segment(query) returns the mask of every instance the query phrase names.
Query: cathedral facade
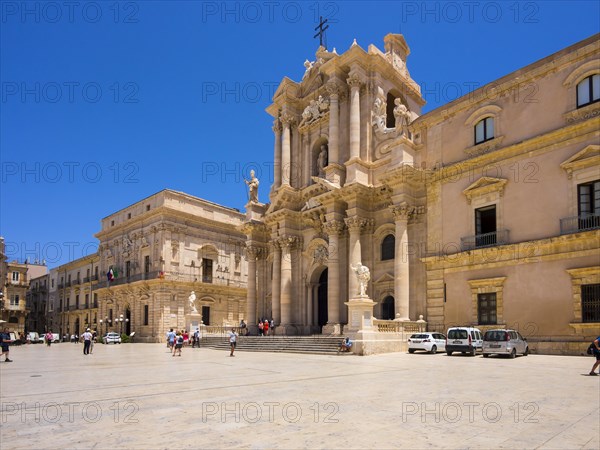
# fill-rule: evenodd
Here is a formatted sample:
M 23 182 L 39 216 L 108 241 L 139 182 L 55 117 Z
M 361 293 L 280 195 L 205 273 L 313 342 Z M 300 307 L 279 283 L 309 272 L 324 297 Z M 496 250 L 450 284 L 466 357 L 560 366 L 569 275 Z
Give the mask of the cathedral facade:
M 284 77 L 267 112 L 273 116 L 275 174 L 269 204 L 249 201 L 244 226 L 248 264 L 247 321 L 253 325 L 258 317 L 271 317 L 288 334 L 341 333 L 349 322 L 347 302 L 358 294 L 358 285 L 350 267 L 360 262 L 372 271 L 366 294 L 375 301 L 375 318 L 411 322 L 423 316 L 430 330 L 444 331 L 450 325 L 474 325 L 484 329 L 503 327 L 517 328 L 542 352 L 573 352 L 600 327 L 600 43 L 597 35 L 525 67 L 429 113 L 420 114 L 425 101 L 407 68 L 408 46 L 402 35 L 386 35 L 383 52 L 371 44 L 366 51 L 355 43 L 343 55 L 320 47 L 299 83 Z

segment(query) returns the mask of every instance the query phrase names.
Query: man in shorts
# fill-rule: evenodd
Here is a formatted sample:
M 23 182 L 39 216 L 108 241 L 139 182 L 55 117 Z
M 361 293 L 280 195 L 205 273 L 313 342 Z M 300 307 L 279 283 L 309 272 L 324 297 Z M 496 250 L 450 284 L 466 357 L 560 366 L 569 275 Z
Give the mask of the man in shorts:
M 237 339 L 238 334 L 236 333 L 234 329 L 233 329 L 227 334 L 229 335 L 230 349 L 230 357 L 234 357 L 234 352 L 236 347 Z
M 9 344 L 12 342 L 9 331 L 6 327 L 2 333 L 0 333 L 0 346 L 2 350 L 2 355 L 5 355 L 5 362 L 12 362 L 12 361 L 9 357 Z

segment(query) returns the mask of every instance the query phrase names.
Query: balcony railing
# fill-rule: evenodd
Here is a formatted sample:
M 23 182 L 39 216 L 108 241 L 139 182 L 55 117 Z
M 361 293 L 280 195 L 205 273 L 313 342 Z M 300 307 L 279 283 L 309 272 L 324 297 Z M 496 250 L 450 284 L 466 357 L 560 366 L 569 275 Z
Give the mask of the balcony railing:
M 500 245 L 504 245 L 508 243 L 509 230 L 498 230 L 493 232 L 464 237 L 461 238 L 461 247 L 463 251 L 472 250 L 478 248 L 490 247 Z
M 152 272 L 136 274 L 129 277 L 118 277 L 111 281 L 103 281 L 93 286 L 93 290 L 98 289 L 147 280 L 158 279 L 162 279 L 171 281 L 194 282 L 201 283 L 199 282 L 209 283 L 215 285 L 220 285 L 236 287 L 246 287 L 246 283 L 241 281 L 224 278 L 212 277 L 202 277 L 198 274 L 194 274 L 178 272 L 171 272 L 156 271 Z M 201 281 L 204 279 L 208 281 Z
M 560 219 L 560 229 L 561 235 L 564 234 L 576 233 L 576 232 L 592 230 L 600 228 L 600 215 L 594 214 L 586 214 L 582 215 Z

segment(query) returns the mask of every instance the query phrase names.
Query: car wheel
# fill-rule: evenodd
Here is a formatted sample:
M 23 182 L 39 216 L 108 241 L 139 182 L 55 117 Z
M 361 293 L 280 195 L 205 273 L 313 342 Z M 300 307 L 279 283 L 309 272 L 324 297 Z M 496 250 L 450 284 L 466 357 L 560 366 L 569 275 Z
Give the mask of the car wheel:
M 513 359 L 516 357 L 516 349 L 513 348 L 510 354 L 510 358 Z
M 470 353 L 471 356 L 475 356 L 476 354 L 476 348 L 473 348 Z
M 486 354 L 484 353 L 481 355 L 485 358 L 486 358 L 490 355 L 488 354 Z
M 523 356 L 527 356 L 529 353 L 529 349 L 530 348 L 526 347 L 525 352 L 524 351 Z
M 437 349 L 436 345 L 433 345 L 430 352 L 433 354 L 436 354 L 437 353 Z
M 451 351 L 446 351 L 447 356 L 451 356 L 453 352 Z
M 416 351 L 413 349 L 409 349 L 408 352 L 412 354 Z

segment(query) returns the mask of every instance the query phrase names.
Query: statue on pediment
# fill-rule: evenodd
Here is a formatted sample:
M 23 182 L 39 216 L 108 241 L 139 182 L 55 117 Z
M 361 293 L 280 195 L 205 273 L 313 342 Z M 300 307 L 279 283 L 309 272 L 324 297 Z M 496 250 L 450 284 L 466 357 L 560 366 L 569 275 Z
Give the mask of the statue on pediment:
M 314 122 L 324 116 L 329 109 L 329 101 L 325 99 L 320 95 L 317 100 L 311 100 L 308 106 L 304 110 L 302 114 L 302 119 L 299 125 L 299 127 L 310 124 Z

